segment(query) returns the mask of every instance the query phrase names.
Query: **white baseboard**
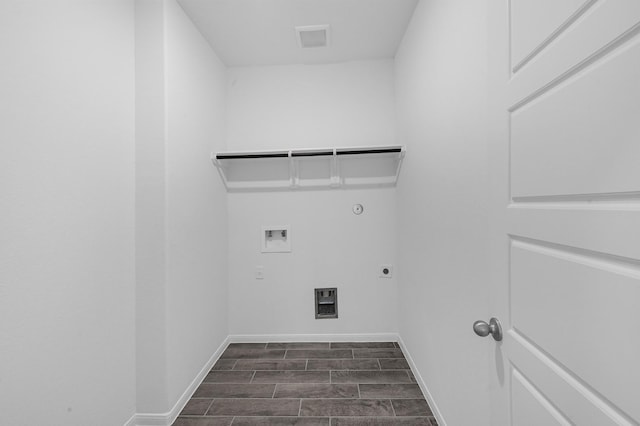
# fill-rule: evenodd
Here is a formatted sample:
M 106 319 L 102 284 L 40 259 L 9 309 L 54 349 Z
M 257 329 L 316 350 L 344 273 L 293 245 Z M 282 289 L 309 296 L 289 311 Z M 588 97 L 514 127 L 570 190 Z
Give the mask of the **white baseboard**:
M 170 426 L 173 421 L 170 419 L 170 415 L 171 411 L 166 413 L 155 414 L 149 413 L 137 413 L 135 423 L 136 426 Z
M 136 423 L 137 415 L 134 413 L 131 417 L 123 426 L 136 426 Z
M 348 334 L 254 334 L 256 335 L 243 334 L 229 335 L 228 339 L 230 343 L 247 343 L 290 342 L 390 342 L 394 342 L 398 341 L 398 333 L 389 332 L 387 333 Z
M 401 337 L 399 337 L 398 342 L 405 357 L 406 358 L 419 386 L 421 389 L 431 409 L 433 414 L 437 421 L 439 426 L 446 426 L 446 423 L 431 394 L 426 384 L 422 378 L 412 358 L 410 353 L 406 347 Z
M 217 349 L 180 397 L 171 410 L 165 413 L 138 413 L 124 425 L 127 426 L 169 426 L 175 421 L 179 414 L 192 396 L 197 388 L 225 350 L 229 343 L 229 337 L 227 337 Z M 131 421 L 135 419 L 133 423 Z

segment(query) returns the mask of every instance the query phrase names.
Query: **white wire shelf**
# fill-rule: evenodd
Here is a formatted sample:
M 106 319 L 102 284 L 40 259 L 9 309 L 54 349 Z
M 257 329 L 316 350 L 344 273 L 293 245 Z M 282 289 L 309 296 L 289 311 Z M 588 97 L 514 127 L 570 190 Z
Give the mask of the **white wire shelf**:
M 229 192 L 254 191 L 265 191 L 360 187 L 391 187 L 396 185 L 405 151 L 402 145 L 359 147 L 258 151 L 221 152 L 211 154 L 211 160 L 216 167 L 225 186 Z

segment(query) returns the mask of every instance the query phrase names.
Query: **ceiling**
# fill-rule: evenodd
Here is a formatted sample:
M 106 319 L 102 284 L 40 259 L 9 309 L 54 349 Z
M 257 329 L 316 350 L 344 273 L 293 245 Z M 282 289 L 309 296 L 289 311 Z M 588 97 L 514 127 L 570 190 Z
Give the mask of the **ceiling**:
M 222 60 L 228 66 L 240 66 L 331 63 L 359 60 L 393 58 L 406 29 L 418 0 L 177 0 Z M 301 49 L 296 38 L 295 26 L 325 25 L 331 25 L 330 46 Z

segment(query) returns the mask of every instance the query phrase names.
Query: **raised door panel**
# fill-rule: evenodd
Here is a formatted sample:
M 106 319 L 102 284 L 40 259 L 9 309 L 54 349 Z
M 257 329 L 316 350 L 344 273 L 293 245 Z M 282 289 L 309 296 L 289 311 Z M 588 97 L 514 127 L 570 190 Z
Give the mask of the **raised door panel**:
M 514 240 L 511 245 L 511 327 L 541 351 L 549 356 L 557 366 L 573 376 L 579 377 L 586 387 L 601 395 L 600 404 L 633 418 L 640 418 L 640 406 L 634 391 L 640 380 L 640 347 L 636 338 L 640 317 L 640 263 L 631 259 L 615 258 L 608 255 L 535 241 Z
M 582 380 L 560 365 L 551 357 L 542 351 L 516 330 L 508 331 L 505 343 L 508 347 L 511 376 L 514 372 L 521 373 L 536 391 L 538 401 L 548 401 L 560 415 L 553 418 L 564 418 L 573 425 L 588 426 L 630 426 L 638 424 L 625 416 L 602 400 L 598 393 L 584 384 Z M 510 383 L 509 403 L 512 416 L 516 416 L 517 404 L 515 399 L 521 396 L 513 384 L 514 380 L 512 376 Z
M 582 194 L 611 194 L 639 191 L 640 176 L 640 92 L 640 36 L 621 49 L 616 51 L 542 96 L 511 113 L 511 188 L 514 201 L 524 197 L 541 197 Z
M 511 372 L 512 426 L 518 426 L 541 425 L 553 426 L 551 425 L 571 426 L 571 422 L 567 420 L 566 416 L 557 410 L 554 404 L 550 401 L 517 369 L 513 368 Z
M 517 1 L 512 0 L 510 6 L 512 26 L 511 42 L 511 49 L 512 69 L 517 70 L 553 39 L 555 34 L 559 32 L 581 13 L 594 0 L 565 0 L 561 1 L 555 0 Z
M 638 35 L 640 31 L 640 3 L 636 0 L 600 0 L 593 2 L 586 2 L 579 19 L 571 21 L 571 25 L 563 26 L 560 32 L 556 32 L 553 41 L 540 50 L 535 52 L 535 56 L 514 74 L 509 75 L 507 98 L 509 109 L 513 110 L 545 93 L 564 81 L 617 49 Z M 557 0 L 546 12 L 552 15 L 554 7 L 562 7 L 566 2 Z M 511 22 L 511 44 L 513 44 L 513 33 L 517 31 L 517 23 Z M 514 3 L 536 3 L 536 0 L 514 0 Z M 531 25 L 538 26 L 541 22 L 531 21 Z

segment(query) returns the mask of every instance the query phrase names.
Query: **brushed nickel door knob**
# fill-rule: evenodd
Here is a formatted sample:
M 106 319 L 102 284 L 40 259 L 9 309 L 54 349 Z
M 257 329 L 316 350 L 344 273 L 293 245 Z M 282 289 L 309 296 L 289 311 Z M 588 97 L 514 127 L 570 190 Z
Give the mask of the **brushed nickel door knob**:
M 485 337 L 491 334 L 495 341 L 501 341 L 503 336 L 502 331 L 501 325 L 497 318 L 491 318 L 489 323 L 481 320 L 475 321 L 473 325 L 473 330 L 478 336 Z

